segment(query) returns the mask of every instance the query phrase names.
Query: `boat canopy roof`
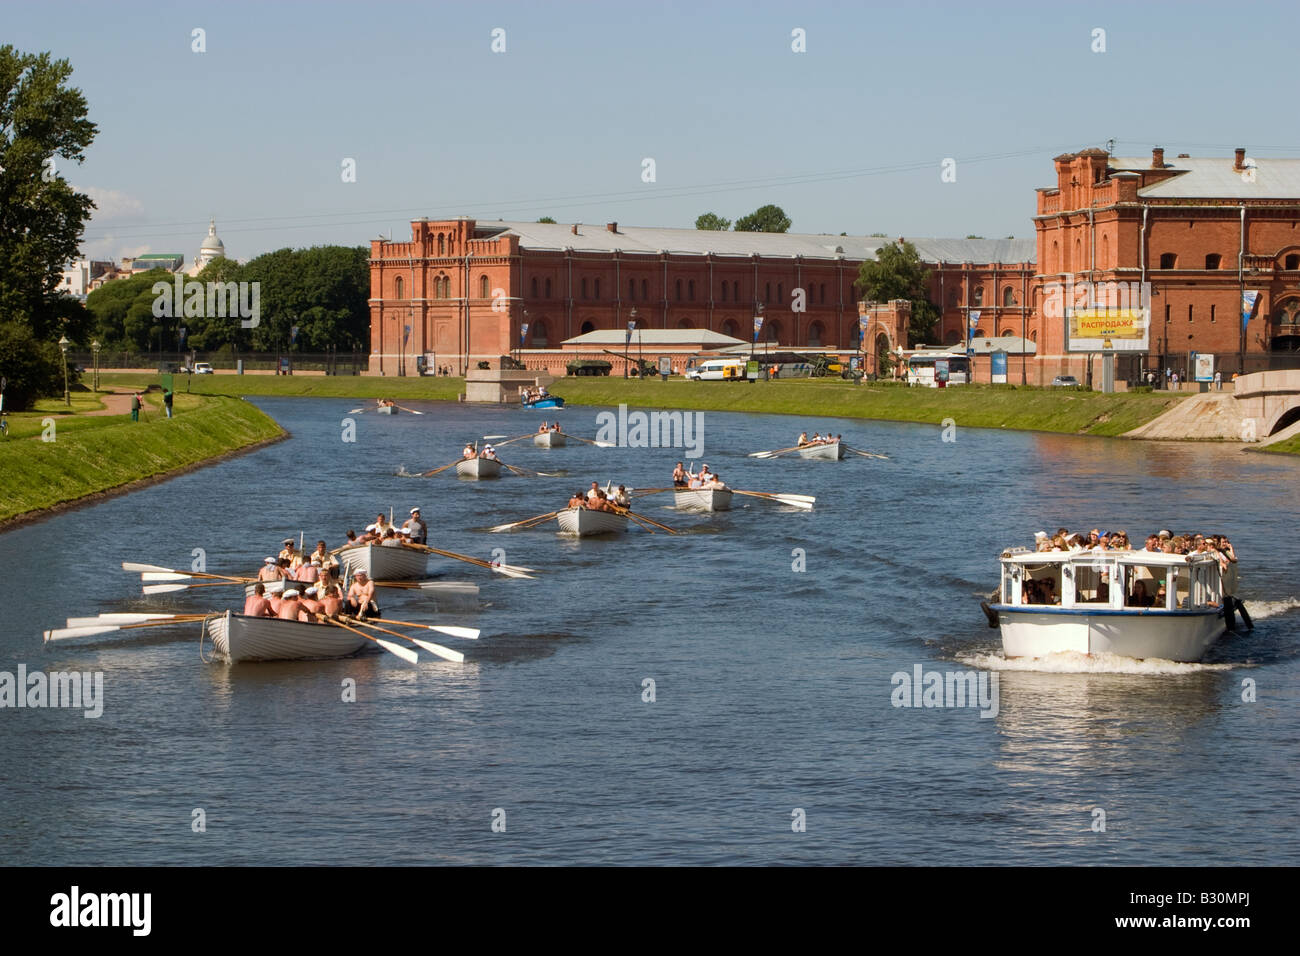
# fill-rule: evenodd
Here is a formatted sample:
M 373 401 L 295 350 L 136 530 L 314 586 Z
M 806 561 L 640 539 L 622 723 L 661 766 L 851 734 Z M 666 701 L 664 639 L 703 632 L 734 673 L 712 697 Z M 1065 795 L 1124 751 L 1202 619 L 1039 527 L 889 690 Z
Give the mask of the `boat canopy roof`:
M 999 559 L 1006 564 L 1030 565 L 1067 564 L 1094 564 L 1100 561 L 1116 561 L 1122 564 L 1152 566 L 1182 566 L 1202 564 L 1218 564 L 1215 555 L 1207 553 L 1178 554 L 1140 550 L 1080 549 L 1068 552 L 1055 551 L 1049 552 L 1040 552 L 1025 548 L 1004 550 Z

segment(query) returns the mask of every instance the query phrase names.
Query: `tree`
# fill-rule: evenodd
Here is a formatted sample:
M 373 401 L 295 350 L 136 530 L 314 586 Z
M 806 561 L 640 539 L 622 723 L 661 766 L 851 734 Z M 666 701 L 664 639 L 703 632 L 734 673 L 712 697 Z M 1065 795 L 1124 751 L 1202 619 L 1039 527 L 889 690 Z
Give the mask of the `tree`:
M 891 242 L 882 245 L 877 251 L 875 260 L 863 261 L 855 286 L 868 301 L 881 302 L 903 299 L 911 302 L 911 319 L 908 332 L 910 344 L 930 343 L 940 314 L 939 309 L 929 300 L 930 282 L 930 271 L 923 263 L 914 245 L 910 242 L 896 243 Z
M 967 239 L 984 239 L 985 237 L 977 235 L 971 234 L 964 237 Z
M 779 206 L 769 204 L 761 207 L 749 215 L 742 217 L 735 222 L 735 231 L 757 232 L 784 233 L 788 231 L 792 224 L 790 219 Z
M 360 247 L 324 246 L 301 250 L 282 249 L 259 256 L 242 268 L 241 280 L 260 283 L 260 325 L 252 331 L 252 345 L 258 350 L 275 352 L 288 349 L 293 327 L 300 329 L 295 348 L 306 351 L 320 351 L 331 345 L 341 349 L 364 348 L 369 344 L 369 309 L 370 279 L 367 249 Z
M 707 212 L 697 217 L 695 224 L 696 230 L 715 231 L 726 231 L 730 229 L 733 222 L 712 212 Z
M 44 396 L 61 394 L 63 386 L 63 355 L 54 342 L 38 340 L 29 326 L 18 322 L 0 323 L 0 376 L 8 380 L 4 390 L 4 410 L 9 411 L 20 411 L 28 409 L 36 399 Z M 69 369 L 69 382 L 74 381 L 76 377 Z
M 537 220 L 537 223 L 542 224 L 556 224 L 556 220 L 549 216 L 543 216 Z
M 0 47 L 0 321 L 19 321 L 29 324 L 39 339 L 51 339 L 60 334 L 60 313 L 67 310 L 56 291 L 62 266 L 77 256 L 84 225 L 95 205 L 89 196 L 75 191 L 58 172 L 57 158 L 81 164 L 98 128 L 87 119 L 87 102 L 80 90 L 65 85 L 73 70 L 67 60 L 52 60 L 48 53 L 26 54 L 7 44 Z M 79 336 L 82 329 L 68 328 Z

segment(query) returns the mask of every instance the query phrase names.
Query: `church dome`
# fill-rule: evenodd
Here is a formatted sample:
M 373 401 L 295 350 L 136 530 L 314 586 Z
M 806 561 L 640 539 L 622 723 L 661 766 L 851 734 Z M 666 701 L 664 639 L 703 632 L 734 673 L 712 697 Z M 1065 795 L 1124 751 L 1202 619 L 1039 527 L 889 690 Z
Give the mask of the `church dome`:
M 224 255 L 224 244 L 220 238 L 216 235 L 215 228 L 215 220 L 210 220 L 210 224 L 209 231 L 203 242 L 200 251 L 201 255 L 207 255 L 211 258 Z

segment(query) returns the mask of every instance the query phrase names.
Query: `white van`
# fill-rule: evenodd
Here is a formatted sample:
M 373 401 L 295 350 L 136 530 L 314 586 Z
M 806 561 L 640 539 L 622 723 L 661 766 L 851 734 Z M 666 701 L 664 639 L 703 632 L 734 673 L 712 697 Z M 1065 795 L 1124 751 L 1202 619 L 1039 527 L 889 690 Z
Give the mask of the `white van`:
M 706 361 L 687 371 L 686 376 L 687 380 L 706 381 L 730 380 L 741 381 L 745 380 L 745 363 L 741 361 L 724 359 L 715 359 Z

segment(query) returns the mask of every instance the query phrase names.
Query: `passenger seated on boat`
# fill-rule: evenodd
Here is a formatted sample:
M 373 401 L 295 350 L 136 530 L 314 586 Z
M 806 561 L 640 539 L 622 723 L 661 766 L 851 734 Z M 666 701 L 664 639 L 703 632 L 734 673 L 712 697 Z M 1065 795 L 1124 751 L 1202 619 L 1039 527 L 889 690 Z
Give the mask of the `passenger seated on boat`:
M 548 393 L 546 388 L 544 385 L 538 387 L 537 392 L 537 396 L 539 399 L 547 397 Z
M 346 540 L 344 545 L 338 550 L 341 550 L 356 546 L 360 543 L 354 529 L 349 529 L 346 535 Z
M 319 590 L 313 586 L 308 587 L 299 601 L 301 608 L 307 615 L 309 620 L 314 619 L 317 614 L 321 613 L 322 609 L 322 605 L 316 598 Z
M 525 387 L 520 389 L 520 402 L 525 405 L 530 404 L 532 400 L 530 390 Z
M 567 506 L 569 508 L 582 508 L 586 506 L 586 499 L 580 490 L 580 492 L 574 494 L 569 500 Z
M 1041 599 L 1038 603 L 1049 605 L 1059 605 L 1060 599 L 1055 589 L 1055 581 L 1051 578 L 1045 578 L 1039 584 L 1039 591 Z
M 385 547 L 402 547 L 402 542 L 395 529 L 389 528 L 380 541 L 379 545 Z
M 1153 596 L 1148 593 L 1145 580 L 1138 579 L 1133 582 L 1131 593 L 1127 602 L 1127 606 L 1133 607 L 1146 608 L 1152 607 L 1154 602 Z
M 630 507 L 630 498 L 624 485 L 620 484 L 613 503 L 622 508 L 626 508 Z
M 468 460 L 473 459 L 477 457 L 477 452 L 472 444 L 467 444 L 464 448 L 462 454 L 463 459 Z
M 282 580 L 283 574 L 276 559 L 273 557 L 269 556 L 264 559 L 263 567 L 259 571 L 257 577 L 259 581 L 270 582 Z
M 497 460 L 497 456 L 495 450 L 491 444 L 486 444 L 480 454 L 480 457 L 490 460 Z
M 557 421 L 551 424 L 551 431 L 557 434 L 561 432 L 561 428 L 560 423 Z
M 313 558 L 319 558 L 319 562 L 322 572 L 331 567 L 338 568 L 338 560 L 328 551 L 325 540 L 318 540 L 316 549 L 313 553 Z
M 538 434 L 544 434 L 548 432 L 549 428 L 549 423 L 544 420 L 537 430 Z
M 688 482 L 687 477 L 687 473 L 681 461 L 678 461 L 673 471 L 672 480 L 674 487 L 686 487 Z
M 349 613 L 363 620 L 368 613 L 378 617 L 380 612 L 375 601 L 375 586 L 364 571 L 357 571 L 354 575 L 354 580 L 347 594 L 346 607 Z
M 247 596 L 243 612 L 245 616 L 262 617 L 271 617 L 276 615 L 265 595 L 265 585 L 259 581 L 254 587 L 254 592 Z
M 600 495 L 598 483 L 599 482 L 592 480 L 590 489 L 587 491 L 586 496 L 589 507 Z
M 1154 600 L 1153 606 L 1159 608 L 1167 608 L 1167 593 L 1165 585 L 1161 580 L 1157 589 Z
M 808 436 L 806 431 L 800 433 L 797 444 L 801 447 L 809 444 Z
M 299 593 L 296 589 L 290 588 L 284 591 L 276 617 L 284 620 L 305 621 L 309 620 L 307 613 L 303 610 L 299 598 Z

